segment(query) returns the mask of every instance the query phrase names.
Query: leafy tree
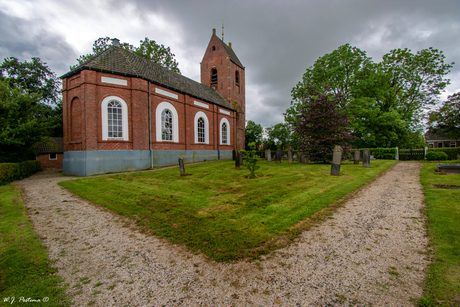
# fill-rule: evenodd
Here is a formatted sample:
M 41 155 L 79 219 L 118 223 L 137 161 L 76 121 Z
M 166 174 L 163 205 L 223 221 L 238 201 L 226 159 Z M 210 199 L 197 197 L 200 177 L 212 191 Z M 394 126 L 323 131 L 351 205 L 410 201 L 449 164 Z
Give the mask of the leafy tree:
M 36 93 L 31 94 L 16 86 L 11 86 L 8 81 L 0 80 L 0 162 L 18 162 L 30 159 L 33 155 L 33 145 L 43 140 L 43 135 L 45 135 L 45 128 L 36 115 L 37 111 L 41 106 L 39 103 L 40 95 Z
M 430 131 L 438 135 L 454 139 L 460 139 L 460 92 L 456 93 L 456 94 L 449 96 L 447 101 L 444 102 L 440 108 L 436 111 L 432 111 L 429 117 Z
M 33 108 L 34 116 L 40 123 L 42 127 L 42 134 L 48 136 L 54 136 L 58 137 L 63 135 L 62 111 L 61 82 L 54 72 L 43 62 L 39 58 L 35 57 L 29 62 L 28 61 L 20 62 L 17 58 L 12 57 L 5 58 L 0 67 L 0 78 L 8 82 L 9 86 L 24 90 L 39 98 L 37 105 Z
M 342 95 L 353 130 L 352 134 L 358 138 L 352 144 L 357 147 L 388 147 L 401 146 L 406 141 L 408 136 L 416 136 L 421 129 L 421 125 L 426 109 L 433 104 L 449 82 L 445 77 L 454 63 L 448 64 L 444 62 L 445 58 L 442 52 L 432 48 L 424 49 L 414 54 L 408 49 L 396 49 L 385 55 L 380 63 L 376 64 L 359 49 L 346 44 L 329 54 L 325 55 L 317 60 L 312 67 L 308 68 L 301 81 L 292 90 L 292 106 L 285 112 L 285 120 L 290 123 L 295 121 L 306 96 L 309 86 L 321 93 L 332 93 Z
M 269 128 L 266 128 L 265 131 L 268 136 L 266 143 L 266 149 L 270 149 L 274 150 L 278 148 L 285 149 L 290 146 L 296 149 L 296 136 L 293 132 L 291 126 L 287 123 L 279 123 Z
M 258 146 L 262 143 L 263 135 L 263 128 L 260 124 L 256 124 L 256 123 L 250 120 L 246 122 L 245 135 L 245 147 L 248 151 L 250 149 L 249 144 L 251 143 L 255 143 L 257 147 Z
M 140 40 L 140 44 L 139 47 L 135 47 L 126 42 L 120 43 L 120 47 L 132 51 L 137 54 L 148 59 L 149 60 L 166 68 L 177 73 L 180 73 L 177 62 L 174 58 L 175 55 L 171 52 L 170 47 L 165 47 L 162 43 L 161 45 L 150 39 L 146 37 L 144 40 Z M 70 67 L 71 71 L 94 57 L 107 49 L 111 46 L 110 41 L 112 40 L 108 37 L 97 39 L 93 44 L 92 53 L 80 56 L 77 60 L 78 64 Z
M 312 87 L 307 86 L 303 99 L 304 103 L 299 108 L 299 113 L 292 125 L 299 138 L 299 149 L 304 152 L 308 152 L 311 160 L 327 162 L 332 159 L 333 150 L 336 144 L 347 148 L 348 142 L 355 138 L 350 134 L 349 123 L 349 119 L 346 113 L 346 105 L 341 93 L 336 94 L 327 89 L 326 93 L 321 93 Z

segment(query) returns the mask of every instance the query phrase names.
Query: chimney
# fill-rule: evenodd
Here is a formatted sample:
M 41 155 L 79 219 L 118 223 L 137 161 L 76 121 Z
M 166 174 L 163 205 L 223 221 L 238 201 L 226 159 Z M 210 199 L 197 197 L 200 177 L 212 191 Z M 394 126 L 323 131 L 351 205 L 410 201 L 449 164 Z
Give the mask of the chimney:
M 216 35 L 216 29 L 215 28 L 213 29 L 212 30 L 213 35 Z
M 230 49 L 232 49 L 232 43 L 230 41 L 229 44 Z
M 117 46 L 117 48 L 120 44 L 120 40 L 116 38 L 112 38 L 114 39 L 111 39 L 112 43 L 113 46 Z

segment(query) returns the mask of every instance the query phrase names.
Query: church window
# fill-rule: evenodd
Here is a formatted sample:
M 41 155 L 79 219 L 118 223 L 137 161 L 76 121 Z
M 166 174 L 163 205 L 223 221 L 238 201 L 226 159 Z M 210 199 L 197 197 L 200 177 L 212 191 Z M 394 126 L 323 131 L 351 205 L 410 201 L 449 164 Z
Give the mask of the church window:
M 156 125 L 156 142 L 179 142 L 179 120 L 177 111 L 171 103 L 167 102 L 162 102 L 157 106 L 156 111 L 155 119 Z
M 235 81 L 238 86 L 240 82 L 239 79 L 239 71 L 236 71 L 235 74 Z
M 225 145 L 230 145 L 230 125 L 229 121 L 225 118 L 222 118 L 220 122 L 220 144 Z
M 195 121 L 194 119 L 195 125 L 194 124 L 195 129 L 195 143 L 202 143 L 209 144 L 209 123 L 207 115 L 204 112 L 200 111 L 195 115 Z
M 127 105 L 125 101 L 119 97 L 113 96 L 109 96 L 103 100 L 101 105 L 102 125 L 102 140 L 129 140 L 128 131 L 128 112 Z
M 173 123 L 172 114 L 170 110 L 166 109 L 162 112 L 161 118 L 162 134 L 162 140 L 168 141 L 172 141 L 173 139 L 173 129 L 172 131 Z
M 211 81 L 212 83 L 216 83 L 217 81 L 217 69 L 215 68 L 214 67 L 211 71 Z
M 216 47 L 214 46 L 212 46 L 212 51 L 215 51 L 216 49 Z

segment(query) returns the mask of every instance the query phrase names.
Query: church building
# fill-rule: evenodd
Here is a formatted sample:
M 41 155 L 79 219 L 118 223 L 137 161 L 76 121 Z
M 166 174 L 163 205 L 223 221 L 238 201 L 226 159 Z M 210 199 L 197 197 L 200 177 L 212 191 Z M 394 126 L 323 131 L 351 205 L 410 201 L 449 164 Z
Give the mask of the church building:
M 177 158 L 183 158 L 184 162 L 193 162 L 226 159 L 232 159 L 232 151 L 244 149 L 245 121 L 245 69 L 232 49 L 231 42 L 228 46 L 218 37 L 214 28 L 212 35 L 201 63 L 201 83 L 195 81 L 158 65 L 119 46 L 117 40 L 106 50 L 75 69 L 62 76 L 63 90 L 64 155 L 63 164 L 64 175 L 88 176 L 105 173 L 140 170 L 179 163 Z

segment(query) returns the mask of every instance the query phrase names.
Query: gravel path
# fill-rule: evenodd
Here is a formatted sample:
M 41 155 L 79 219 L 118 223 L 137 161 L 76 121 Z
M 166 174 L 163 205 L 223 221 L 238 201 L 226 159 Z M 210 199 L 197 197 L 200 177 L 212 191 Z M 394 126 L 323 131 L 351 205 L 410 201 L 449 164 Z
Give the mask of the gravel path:
M 422 187 L 419 178 L 421 164 L 414 162 L 400 162 L 364 189 L 324 222 L 301 234 L 294 244 L 265 256 L 262 261 L 231 263 L 217 263 L 199 255 L 192 254 L 183 247 L 173 245 L 160 238 L 143 234 L 130 222 L 72 194 L 56 183 L 74 178 L 63 177 L 56 171 L 42 172 L 16 183 L 19 187 L 35 229 L 49 250 L 50 259 L 54 260 L 59 274 L 69 286 L 68 291 L 77 306 L 189 306 L 407 306 L 411 306 L 422 294 L 421 285 L 429 259 L 426 253 L 427 239 L 424 224 Z

